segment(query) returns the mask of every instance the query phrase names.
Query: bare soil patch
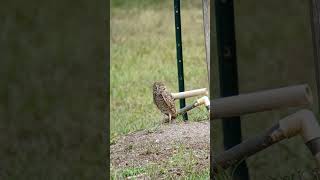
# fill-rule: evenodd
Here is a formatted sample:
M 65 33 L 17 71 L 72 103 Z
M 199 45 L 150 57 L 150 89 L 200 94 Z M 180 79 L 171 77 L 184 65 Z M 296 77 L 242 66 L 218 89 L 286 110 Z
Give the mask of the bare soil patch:
M 208 120 L 203 122 L 182 122 L 162 125 L 158 128 L 154 130 L 145 130 L 131 133 L 120 138 L 111 146 L 111 163 L 114 168 L 121 169 L 131 167 L 138 167 L 145 166 L 150 163 L 160 164 L 166 161 L 175 154 L 177 153 L 179 147 L 183 146 L 186 150 L 191 150 L 197 159 L 197 168 L 209 168 L 209 137 L 210 129 Z

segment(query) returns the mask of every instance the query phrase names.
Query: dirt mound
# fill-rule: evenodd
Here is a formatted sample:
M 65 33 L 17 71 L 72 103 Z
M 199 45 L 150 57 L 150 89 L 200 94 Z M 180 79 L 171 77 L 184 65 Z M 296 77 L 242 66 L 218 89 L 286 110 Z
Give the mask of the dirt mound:
M 111 146 L 111 163 L 113 167 L 120 169 L 130 167 L 135 167 L 147 165 L 149 163 L 161 164 L 176 153 L 181 145 L 187 150 L 191 150 L 200 162 L 198 165 L 201 168 L 209 167 L 209 136 L 210 130 L 209 121 L 203 122 L 181 122 L 174 124 L 168 124 L 160 126 L 154 130 L 145 130 L 129 134 L 118 139 L 115 144 Z

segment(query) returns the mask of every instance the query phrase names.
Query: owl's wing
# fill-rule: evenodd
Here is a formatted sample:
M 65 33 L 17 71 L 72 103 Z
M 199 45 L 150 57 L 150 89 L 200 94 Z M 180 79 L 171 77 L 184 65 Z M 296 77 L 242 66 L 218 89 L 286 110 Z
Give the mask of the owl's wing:
M 174 99 L 171 94 L 167 94 L 166 92 L 162 92 L 161 94 L 162 98 L 167 106 L 173 114 L 176 114 L 175 104 L 174 103 Z
M 153 94 L 153 100 L 154 104 L 158 104 L 156 102 L 156 95 L 154 91 Z

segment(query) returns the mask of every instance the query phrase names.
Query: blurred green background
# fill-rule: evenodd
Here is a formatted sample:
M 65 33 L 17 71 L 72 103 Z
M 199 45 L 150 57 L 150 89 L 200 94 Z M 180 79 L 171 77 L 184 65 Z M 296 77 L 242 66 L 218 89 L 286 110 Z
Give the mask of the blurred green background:
M 153 122 L 158 122 L 160 116 L 156 113 L 151 100 L 151 85 L 154 80 L 160 80 L 164 78 L 170 89 L 177 90 L 175 55 L 175 43 L 173 13 L 173 1 L 155 1 L 147 0 L 143 1 L 129 0 L 125 1 L 111 0 L 111 128 L 112 137 L 135 130 L 154 126 Z M 318 113 L 318 108 L 313 59 L 313 51 L 311 33 L 309 5 L 308 1 L 290 0 L 265 0 L 259 1 L 250 0 L 246 1 L 235 1 L 235 12 L 236 32 L 240 93 L 243 93 L 305 83 L 309 84 L 313 92 L 314 102 L 311 109 Z M 287 175 L 298 170 L 304 170 L 314 167 L 314 162 L 310 153 L 299 136 L 280 143 L 248 159 L 249 168 L 252 179 L 260 179 Z M 201 0 L 185 0 L 181 2 L 182 8 L 182 25 L 185 74 L 186 89 L 207 86 L 205 69 L 201 4 Z M 242 122 L 243 138 L 252 137 L 267 128 L 283 117 L 298 110 L 293 108 L 276 111 L 260 113 L 242 116 Z M 214 133 L 216 138 L 212 140 L 215 144 L 215 154 L 222 151 L 222 142 L 221 122 L 216 120 Z M 211 81 L 215 86 L 214 97 L 219 97 L 219 88 L 216 52 L 212 52 L 214 59 L 212 72 L 217 77 Z M 142 118 L 150 120 L 145 124 L 137 120 Z M 130 95 L 132 89 L 139 94 Z M 215 27 L 212 31 L 212 35 L 215 36 Z M 216 46 L 216 42 L 211 42 L 212 46 Z M 201 118 L 203 112 L 197 113 Z M 130 53 L 136 56 L 125 56 Z M 133 74 L 126 74 L 129 70 Z M 129 100 L 133 103 L 126 104 Z M 129 126 L 134 128 L 124 129 Z M 125 80 L 126 76 L 130 76 Z
M 105 146 L 103 142 L 103 133 L 105 129 L 106 96 L 105 92 L 106 86 L 106 62 L 105 58 L 106 30 L 104 20 L 106 8 L 95 1 L 38 1 L 33 0 L 29 1 L 2 1 L 0 7 L 0 50 L 1 54 L 0 77 L 0 119 L 0 160 L 0 179 L 48 179 L 97 179 L 105 177 Z

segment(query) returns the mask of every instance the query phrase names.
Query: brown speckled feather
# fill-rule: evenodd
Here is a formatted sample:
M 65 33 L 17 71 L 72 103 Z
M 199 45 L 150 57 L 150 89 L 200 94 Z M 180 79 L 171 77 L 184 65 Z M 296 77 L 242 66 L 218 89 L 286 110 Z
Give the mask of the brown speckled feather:
M 162 92 L 161 95 L 162 96 L 164 101 L 167 106 L 169 111 L 170 111 L 173 118 L 175 118 L 176 114 L 176 110 L 174 102 L 174 99 L 172 95 L 167 92 Z
M 165 86 L 163 83 L 159 82 L 155 82 L 153 86 L 153 98 L 154 102 L 158 108 L 162 113 L 167 115 L 167 116 L 171 115 L 173 119 L 176 118 L 176 112 L 174 100 L 173 96 L 167 91 Z

